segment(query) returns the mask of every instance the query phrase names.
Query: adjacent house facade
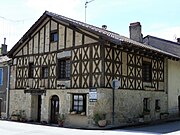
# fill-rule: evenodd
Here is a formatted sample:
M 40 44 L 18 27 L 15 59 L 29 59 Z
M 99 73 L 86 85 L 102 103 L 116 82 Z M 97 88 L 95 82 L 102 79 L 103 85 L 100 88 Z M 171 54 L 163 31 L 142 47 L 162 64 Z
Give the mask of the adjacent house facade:
M 144 117 L 144 121 L 149 121 L 159 119 L 161 114 L 168 111 L 168 97 L 167 93 L 169 87 L 167 82 L 168 78 L 167 61 L 169 60 L 173 62 L 180 59 L 180 57 L 176 55 L 151 46 L 146 45 L 139 42 L 109 31 L 104 28 L 100 28 L 84 23 L 53 13 L 46 11 L 24 35 L 9 52 L 8 56 L 12 58 L 10 89 L 10 114 L 17 110 L 25 110 L 26 115 L 28 120 L 41 121 L 46 121 L 50 123 L 57 123 L 57 113 L 65 114 L 65 126 L 72 127 L 91 127 L 95 125 L 94 118 L 94 114 L 103 114 L 108 124 L 120 125 L 126 123 L 136 121 L 142 114 Z M 130 24 L 131 37 L 142 40 L 142 36 L 135 34 L 137 32 L 135 27 L 137 23 Z M 120 81 L 120 86 L 115 92 L 113 97 L 112 82 L 113 78 Z
M 7 118 L 8 104 L 8 91 L 7 93 L 9 86 L 9 82 L 8 84 L 9 80 L 8 82 L 9 74 L 8 70 L 9 68 L 9 63 L 10 59 L 6 56 L 7 52 L 7 45 L 3 44 L 2 45 L 0 49 L 0 118 Z
M 180 62 L 178 61 L 176 61 L 169 59 L 166 60 L 167 64 L 167 74 L 168 78 L 167 83 L 168 91 L 168 111 L 171 116 L 178 116 L 180 113 L 180 85 L 179 81 L 180 75 L 179 68 L 180 70 Z M 177 42 L 174 42 L 163 39 L 149 35 L 144 38 L 144 43 L 157 48 L 173 54 L 180 56 L 180 40 L 178 37 Z

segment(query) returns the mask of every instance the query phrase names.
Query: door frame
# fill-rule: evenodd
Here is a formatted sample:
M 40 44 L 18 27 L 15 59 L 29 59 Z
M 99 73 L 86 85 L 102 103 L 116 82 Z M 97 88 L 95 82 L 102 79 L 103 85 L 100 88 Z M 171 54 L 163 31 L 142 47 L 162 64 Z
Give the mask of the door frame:
M 57 122 L 57 116 L 56 116 L 59 112 L 59 103 L 60 101 L 58 96 L 57 95 L 53 95 L 50 100 L 50 122 L 54 124 L 57 124 L 58 120 Z M 53 104 L 54 101 L 54 106 Z M 57 103 L 57 108 L 56 106 Z
M 41 95 L 39 95 L 37 96 L 38 100 L 38 103 L 37 108 L 38 106 L 37 110 L 38 108 L 37 113 L 37 122 L 40 122 L 41 120 L 41 108 L 42 100 Z

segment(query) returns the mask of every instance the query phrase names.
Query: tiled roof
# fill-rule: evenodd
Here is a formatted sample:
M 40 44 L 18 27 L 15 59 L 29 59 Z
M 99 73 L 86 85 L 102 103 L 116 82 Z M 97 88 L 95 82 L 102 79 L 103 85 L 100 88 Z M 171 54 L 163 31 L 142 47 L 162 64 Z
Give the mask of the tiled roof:
M 156 48 L 157 48 L 164 51 L 169 53 L 172 54 L 176 55 L 180 57 L 180 43 L 167 40 L 156 37 L 149 35 L 144 38 L 144 43 Z
M 93 33 L 100 36 L 104 37 L 108 40 L 118 45 L 123 45 L 120 43 L 124 42 L 133 45 L 133 47 L 138 48 L 146 49 L 147 51 L 151 50 L 151 51 L 163 54 L 172 57 L 176 57 L 174 58 L 180 59 L 180 56 L 178 56 L 174 54 L 158 49 L 154 47 L 137 42 L 128 38 L 117 33 L 106 30 L 102 28 L 97 27 L 86 23 L 82 22 L 60 15 L 47 11 L 45 11 L 45 12 L 35 23 L 23 36 L 10 51 L 8 54 L 11 58 L 14 51 L 15 51 L 21 42 L 25 41 L 32 32 L 38 27 L 47 16 L 51 17 L 57 20 L 66 22 L 67 23 L 83 29 Z
M 121 44 L 121 42 L 124 42 L 132 44 L 135 46 L 146 49 L 155 51 L 156 52 L 164 54 L 170 56 L 180 59 L 180 56 L 171 53 L 154 47 L 152 46 L 151 46 L 138 42 L 126 37 L 114 32 L 109 31 L 102 28 L 97 27 L 89 24 L 85 23 L 69 18 L 65 17 L 61 15 L 56 14 L 51 12 L 46 11 L 46 14 L 60 20 L 62 20 L 72 24 L 78 27 L 81 27 L 85 29 L 95 33 L 96 34 L 98 34 L 102 36 L 108 37 L 111 41 L 116 43 L 117 44 Z

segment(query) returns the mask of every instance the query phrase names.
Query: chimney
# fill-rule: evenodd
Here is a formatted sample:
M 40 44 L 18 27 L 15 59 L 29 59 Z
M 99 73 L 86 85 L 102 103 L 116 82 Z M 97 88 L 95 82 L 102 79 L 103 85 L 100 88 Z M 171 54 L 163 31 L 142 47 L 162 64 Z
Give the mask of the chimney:
M 142 44 L 143 36 L 141 32 L 141 26 L 140 22 L 133 22 L 135 23 L 130 23 L 129 29 L 130 35 L 130 39 L 134 40 L 138 42 L 141 42 Z
M 177 42 L 180 43 L 180 38 L 177 38 Z
M 102 29 L 106 29 L 105 30 L 107 29 L 107 25 L 102 25 Z
M 1 55 L 6 55 L 7 53 L 7 47 L 6 42 L 6 38 L 4 38 L 4 44 L 2 44 L 1 49 Z

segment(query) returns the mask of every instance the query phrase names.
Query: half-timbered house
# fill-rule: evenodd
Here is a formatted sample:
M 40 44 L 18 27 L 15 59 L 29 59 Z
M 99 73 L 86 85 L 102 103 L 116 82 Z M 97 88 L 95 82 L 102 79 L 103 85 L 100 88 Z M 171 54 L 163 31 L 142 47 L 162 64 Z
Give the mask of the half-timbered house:
M 104 114 L 108 124 L 113 124 L 112 113 L 114 109 L 114 125 L 121 125 L 122 123 L 133 122 L 141 115 L 145 115 L 144 120 L 147 121 L 159 119 L 161 113 L 167 112 L 167 86 L 166 82 L 167 78 L 166 63 L 166 59 L 179 60 L 179 56 L 161 50 L 138 42 L 102 28 L 97 27 L 78 21 L 53 13 L 46 11 L 24 35 L 15 45 L 8 54 L 12 59 L 11 74 L 10 113 L 16 110 L 25 110 L 26 114 L 28 120 L 41 121 L 46 121 L 52 123 L 57 123 L 57 113 L 65 114 L 65 125 L 69 126 L 90 127 L 94 125 L 93 115 L 97 113 Z M 112 79 L 118 79 L 120 82 L 120 86 L 115 92 L 113 103 L 112 84 Z

